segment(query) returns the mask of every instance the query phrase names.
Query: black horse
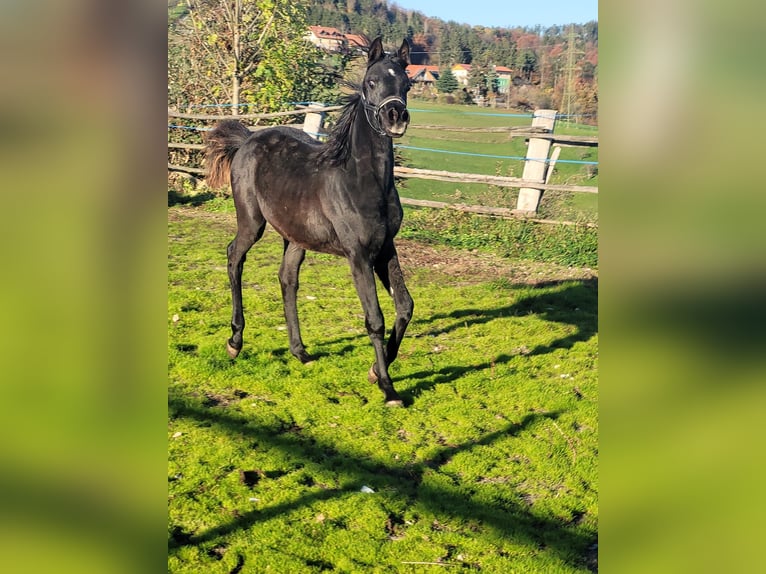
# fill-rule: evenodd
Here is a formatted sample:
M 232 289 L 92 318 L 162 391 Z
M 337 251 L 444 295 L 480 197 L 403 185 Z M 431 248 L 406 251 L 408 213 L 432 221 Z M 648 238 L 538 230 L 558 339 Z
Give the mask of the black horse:
M 367 378 L 384 392 L 386 405 L 399 406 L 403 404 L 390 379 L 388 367 L 394 361 L 413 312 L 413 302 L 404 281 L 394 242 L 403 214 L 393 175 L 394 160 L 392 138 L 404 135 L 409 123 L 406 99 L 410 84 L 405 69 L 409 63 L 410 47 L 405 39 L 396 55 L 386 55 L 379 37 L 369 45 L 367 68 L 362 85 L 351 95 L 326 143 L 320 144 L 299 130 L 288 127 L 275 127 L 252 133 L 237 120 L 220 121 L 206 136 L 207 181 L 213 188 L 231 182 L 237 218 L 237 234 L 228 247 L 228 271 L 233 301 L 232 336 L 227 343 L 228 354 L 234 359 L 242 349 L 244 324 L 241 278 L 247 252 L 261 237 L 268 221 L 284 239 L 284 253 L 279 275 L 291 353 L 303 363 L 311 361 L 301 337 L 296 304 L 299 271 L 307 249 L 347 257 L 355 286 L 364 311 L 367 331 L 375 350 L 375 359 Z M 385 326 L 377 295 L 374 273 L 395 301 L 396 317 L 388 343 L 384 346 Z

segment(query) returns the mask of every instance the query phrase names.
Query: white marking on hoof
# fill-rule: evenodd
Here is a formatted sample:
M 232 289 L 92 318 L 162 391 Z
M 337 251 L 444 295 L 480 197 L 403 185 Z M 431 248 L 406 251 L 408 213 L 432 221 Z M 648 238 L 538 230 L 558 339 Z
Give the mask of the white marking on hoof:
M 404 405 L 402 400 L 401 399 L 398 399 L 394 400 L 389 400 L 384 404 L 388 407 L 403 407 Z
M 374 384 L 378 382 L 378 376 L 375 374 L 373 365 L 371 366 L 368 372 L 368 381 L 372 384 Z
M 235 349 L 227 340 L 227 344 L 226 346 L 228 355 L 233 359 L 237 358 L 237 357 L 240 352 L 240 350 Z

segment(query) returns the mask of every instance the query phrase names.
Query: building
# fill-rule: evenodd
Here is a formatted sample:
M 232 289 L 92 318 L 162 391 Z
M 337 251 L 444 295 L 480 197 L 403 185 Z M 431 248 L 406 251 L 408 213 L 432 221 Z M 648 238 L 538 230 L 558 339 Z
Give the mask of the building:
M 470 74 L 472 68 L 470 64 L 464 64 L 454 64 L 451 69 L 452 73 L 457 80 L 459 85 L 466 86 L 468 85 L 468 78 Z
M 497 79 L 498 92 L 504 94 L 508 93 L 512 82 L 513 72 L 510 68 L 503 66 L 495 66 L 495 71 Z
M 367 48 L 369 42 L 365 36 L 356 34 L 347 34 L 345 35 L 348 45 L 348 49 L 352 52 L 360 53 Z
M 310 26 L 308 32 L 304 37 L 313 44 L 325 50 L 333 52 L 345 52 L 348 48 L 348 41 L 346 35 L 341 32 L 337 29 L 332 27 L 316 26 Z
M 439 67 L 430 65 L 410 65 L 406 67 L 406 72 L 414 88 L 417 92 L 422 92 L 433 88 L 439 77 Z
M 507 94 L 512 83 L 513 73 L 512 69 L 504 66 L 494 66 L 494 70 L 497 80 L 498 92 Z M 456 64 L 452 66 L 452 72 L 458 81 L 458 83 L 464 86 L 468 85 L 470 73 L 473 67 L 469 64 Z

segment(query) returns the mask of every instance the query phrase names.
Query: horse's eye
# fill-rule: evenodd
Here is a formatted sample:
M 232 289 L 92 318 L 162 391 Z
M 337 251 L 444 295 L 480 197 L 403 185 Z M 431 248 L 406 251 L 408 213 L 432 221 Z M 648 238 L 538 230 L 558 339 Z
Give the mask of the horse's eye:
M 376 83 L 375 81 L 369 79 L 368 84 L 370 88 L 374 88 Z

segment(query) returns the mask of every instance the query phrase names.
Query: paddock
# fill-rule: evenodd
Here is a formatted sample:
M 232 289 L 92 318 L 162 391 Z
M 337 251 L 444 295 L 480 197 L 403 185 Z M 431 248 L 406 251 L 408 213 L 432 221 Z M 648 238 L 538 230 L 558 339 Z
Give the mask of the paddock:
M 168 401 L 169 570 L 176 572 L 273 570 L 278 572 L 339 571 L 419 572 L 436 567 L 466 567 L 490 572 L 525 571 L 589 572 L 595 568 L 597 548 L 598 357 L 596 272 L 528 261 L 512 262 L 493 255 L 400 241 L 401 262 L 418 309 L 390 373 L 408 408 L 387 409 L 364 375 L 369 364 L 369 343 L 347 265 L 337 257 L 309 254 L 304 265 L 298 303 L 306 343 L 318 357 L 306 366 L 290 357 L 277 277 L 283 243 L 268 229 L 258 247 L 258 265 L 248 265 L 243 276 L 245 308 L 257 308 L 263 316 L 236 362 L 228 357 L 221 338 L 229 326 L 229 297 L 224 248 L 236 227 L 233 210 L 224 200 L 195 206 L 178 204 L 168 208 Z M 390 303 L 384 294 L 379 301 L 390 317 Z

